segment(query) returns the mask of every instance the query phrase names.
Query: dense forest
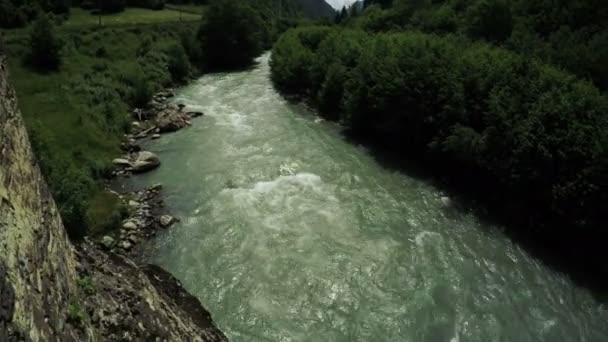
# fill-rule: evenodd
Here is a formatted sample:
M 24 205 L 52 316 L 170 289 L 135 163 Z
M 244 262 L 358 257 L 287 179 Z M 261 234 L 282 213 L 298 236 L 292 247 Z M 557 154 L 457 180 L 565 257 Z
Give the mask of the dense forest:
M 598 254 L 602 254 L 601 243 L 607 235 L 605 209 L 608 202 L 608 83 L 608 3 L 589 0 L 571 1 L 505 1 L 501 0 L 449 1 L 380 0 L 366 1 L 364 11 L 344 11 L 337 16 L 338 26 L 313 26 L 296 28 L 283 35 L 274 47 L 271 65 L 273 81 L 284 93 L 304 97 L 326 117 L 343 123 L 353 135 L 393 152 L 398 158 L 418 161 L 453 186 L 484 202 L 494 217 L 506 218 L 519 233 L 530 234 L 545 243 L 582 241 Z M 562 253 L 586 254 L 577 244 Z

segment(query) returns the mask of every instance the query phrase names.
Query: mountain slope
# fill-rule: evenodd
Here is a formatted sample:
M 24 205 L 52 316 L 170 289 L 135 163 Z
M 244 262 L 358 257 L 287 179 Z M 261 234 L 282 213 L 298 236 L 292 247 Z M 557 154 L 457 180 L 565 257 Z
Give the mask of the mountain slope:
M 295 0 L 301 8 L 303 13 L 307 16 L 314 17 L 334 17 L 335 11 L 326 1 L 322 0 Z

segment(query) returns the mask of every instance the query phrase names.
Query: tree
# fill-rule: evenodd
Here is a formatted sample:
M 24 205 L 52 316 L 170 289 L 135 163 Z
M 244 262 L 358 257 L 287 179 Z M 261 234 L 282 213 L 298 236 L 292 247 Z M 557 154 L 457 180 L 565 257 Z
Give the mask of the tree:
M 17 9 L 11 1 L 7 0 L 0 0 L 0 28 L 14 28 L 24 26 L 26 22 L 26 17 L 21 9 Z
M 61 64 L 61 54 L 60 56 L 61 45 L 60 41 L 57 39 L 54 28 L 47 15 L 43 14 L 34 22 L 30 36 L 30 52 L 28 58 L 31 66 L 44 70 L 57 70 Z
M 263 36 L 263 24 L 257 12 L 247 5 L 237 0 L 219 0 L 212 3 L 206 13 L 205 19 L 201 25 L 198 36 L 205 59 L 206 66 L 211 69 L 230 69 L 242 67 L 252 64 L 255 57 L 261 52 Z
M 469 22 L 468 29 L 471 36 L 485 39 L 489 41 L 502 42 L 509 38 L 513 29 L 513 20 L 511 10 L 509 3 L 503 0 L 482 0 L 469 9 L 468 18 Z

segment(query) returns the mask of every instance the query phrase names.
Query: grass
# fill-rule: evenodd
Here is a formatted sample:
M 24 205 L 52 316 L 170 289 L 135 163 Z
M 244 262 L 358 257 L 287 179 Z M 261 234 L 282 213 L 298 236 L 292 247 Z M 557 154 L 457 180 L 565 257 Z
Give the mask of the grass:
M 193 34 L 198 26 L 197 22 L 168 23 L 128 26 L 88 27 L 76 30 L 58 29 L 58 34 L 64 45 L 62 52 L 63 65 L 58 72 L 40 73 L 32 70 L 23 64 L 23 58 L 28 50 L 28 42 L 22 30 L 9 31 L 5 36 L 12 83 L 16 89 L 19 102 L 28 131 L 40 164 L 58 204 L 67 227 L 72 236 L 81 236 L 84 232 L 101 233 L 116 221 L 120 212 L 120 202 L 106 193 L 97 181 L 109 171 L 111 160 L 121 154 L 119 147 L 122 136 L 130 124 L 129 109 L 133 104 L 135 91 L 142 82 L 154 92 L 172 84 L 172 77 L 167 68 L 168 52 L 180 43 L 180 38 L 184 33 Z M 83 22 L 76 13 L 75 21 Z
M 128 8 L 124 11 L 116 14 L 106 15 L 93 15 L 88 11 L 78 8 L 72 8 L 69 19 L 63 24 L 66 27 L 99 25 L 100 17 L 102 26 L 130 25 L 135 24 L 144 24 L 170 22 L 189 21 L 197 21 L 201 19 L 202 10 L 203 6 L 187 6 L 193 12 L 181 12 L 171 9 L 155 10 L 136 8 Z
M 182 5 L 174 4 L 169 4 L 165 5 L 165 9 L 167 9 L 185 12 L 193 14 L 197 14 L 201 15 L 203 14 L 206 7 L 206 6 L 195 5 L 191 4 L 180 4 Z

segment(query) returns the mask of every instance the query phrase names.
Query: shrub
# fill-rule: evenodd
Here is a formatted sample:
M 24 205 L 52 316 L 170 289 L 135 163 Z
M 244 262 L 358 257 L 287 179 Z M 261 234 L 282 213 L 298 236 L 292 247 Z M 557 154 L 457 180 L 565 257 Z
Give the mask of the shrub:
M 131 101 L 132 106 L 137 107 L 146 107 L 153 95 L 153 90 L 150 84 L 143 75 L 140 75 L 135 78 L 133 82 Z
M 85 314 L 83 309 L 82 308 L 79 303 L 75 302 L 73 302 L 68 305 L 67 314 L 67 321 L 77 327 L 81 326 L 85 318 Z
M 53 26 L 46 15 L 41 15 L 34 23 L 30 35 L 30 50 L 28 58 L 30 65 L 36 68 L 44 70 L 57 70 L 61 64 L 61 57 L 60 52 L 61 48 L 61 44 L 56 36 Z
M 175 44 L 167 51 L 168 59 L 168 68 L 174 82 L 180 83 L 186 80 L 190 73 L 190 63 L 188 57 L 184 48 L 181 44 Z
M 84 276 L 77 279 L 77 284 L 80 289 L 87 295 L 91 295 L 95 294 L 96 290 L 93 280 L 91 276 Z M 79 311 L 77 308 L 73 308 L 69 310 L 74 312 L 75 316 L 80 316 L 76 313 Z M 77 317 L 75 319 L 79 320 Z

